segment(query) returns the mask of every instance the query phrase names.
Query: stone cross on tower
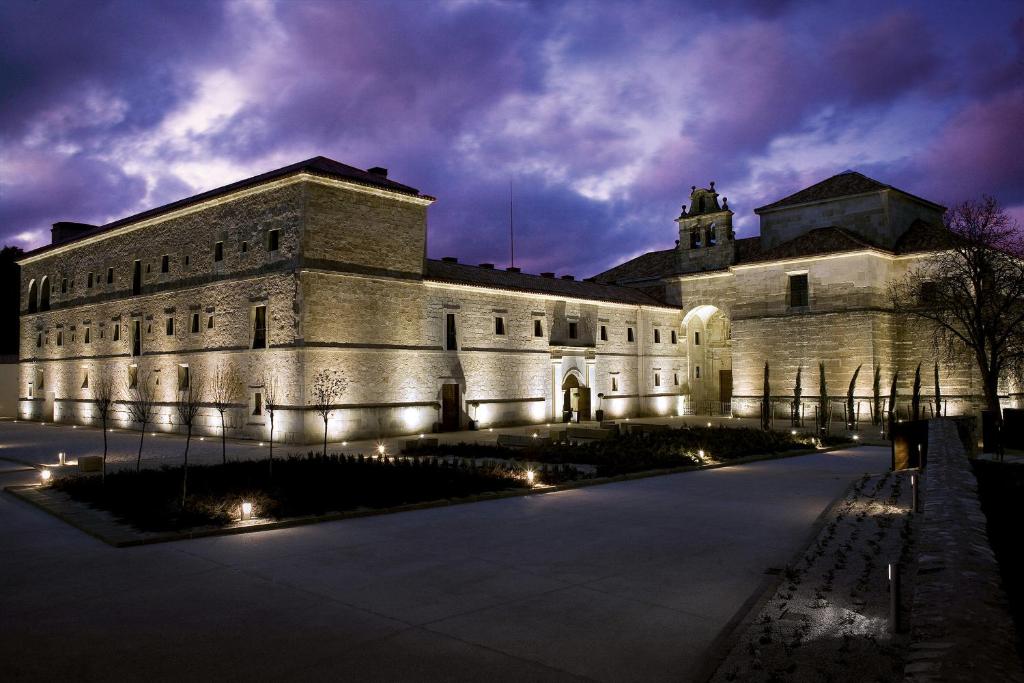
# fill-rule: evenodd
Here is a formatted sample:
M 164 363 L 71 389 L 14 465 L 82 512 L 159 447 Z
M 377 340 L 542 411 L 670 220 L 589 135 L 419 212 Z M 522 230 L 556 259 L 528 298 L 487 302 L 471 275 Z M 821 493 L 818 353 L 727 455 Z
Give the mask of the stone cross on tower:
M 708 188 L 691 187 L 690 210 L 683 204 L 681 214 L 676 220 L 679 227 L 679 240 L 677 248 L 677 256 L 681 272 L 686 272 L 724 268 L 732 264 L 734 255 L 734 235 L 732 225 L 733 212 L 728 208 L 728 201 L 725 197 L 720 204 L 713 180 Z

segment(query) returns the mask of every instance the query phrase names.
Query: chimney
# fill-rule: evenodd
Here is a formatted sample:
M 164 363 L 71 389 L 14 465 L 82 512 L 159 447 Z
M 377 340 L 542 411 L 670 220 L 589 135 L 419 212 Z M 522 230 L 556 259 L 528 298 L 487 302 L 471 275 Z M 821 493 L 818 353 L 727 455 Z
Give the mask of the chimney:
M 480 263 L 479 266 L 480 268 L 489 269 L 494 269 L 494 264 L 492 263 Z
M 458 263 L 458 257 L 446 256 L 441 259 L 443 262 L 452 263 Z
M 561 279 L 566 280 L 571 280 L 569 281 L 575 280 L 575 279 L 574 275 L 568 274 L 561 276 Z
M 51 244 L 72 240 L 98 227 L 94 225 L 74 222 L 61 221 L 53 224 L 51 230 Z
M 506 271 L 514 273 L 520 273 L 521 269 L 518 267 L 508 267 L 507 266 Z
M 541 271 L 540 276 L 546 278 L 554 278 L 556 273 L 552 272 L 542 272 Z
M 372 167 L 367 169 L 367 173 L 378 176 L 382 178 L 387 178 L 388 174 L 388 169 L 383 167 Z

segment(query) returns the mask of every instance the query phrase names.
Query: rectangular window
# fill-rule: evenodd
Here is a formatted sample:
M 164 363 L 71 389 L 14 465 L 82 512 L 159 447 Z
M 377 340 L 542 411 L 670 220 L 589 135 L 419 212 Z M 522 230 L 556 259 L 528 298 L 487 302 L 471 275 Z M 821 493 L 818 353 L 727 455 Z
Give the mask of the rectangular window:
M 446 350 L 457 350 L 456 325 L 456 317 L 454 313 L 448 313 L 446 316 Z
M 87 275 L 87 288 L 91 288 L 93 287 L 94 279 L 94 275 L 91 271 Z
M 167 336 L 174 336 L 174 318 L 169 316 L 166 320 L 165 331 Z
M 677 344 L 678 340 L 676 331 L 674 329 L 670 334 L 670 338 L 671 344 Z
M 36 346 L 37 348 L 41 348 L 43 343 L 43 336 L 41 332 L 37 334 L 37 339 Z
M 660 387 L 661 383 L 661 378 L 660 373 L 655 373 L 654 376 L 654 386 L 656 387 Z
M 87 326 L 84 331 L 84 344 L 91 344 L 91 328 Z
M 137 356 L 141 355 L 142 337 L 142 331 L 141 320 L 132 320 L 131 337 L 131 347 L 132 349 L 131 356 Z
M 223 242 L 215 242 L 214 257 L 214 261 L 219 262 L 223 261 Z
M 63 332 L 59 330 L 57 331 L 56 344 L 59 347 L 63 346 Z
M 568 335 L 570 339 L 577 339 L 578 335 L 578 322 L 568 322 Z
M 618 391 L 618 382 L 617 377 L 612 376 L 611 381 L 611 391 L 613 392 Z
M 252 348 L 267 348 L 267 328 L 266 305 L 254 306 L 253 323 Z
M 61 292 L 62 294 L 66 294 L 67 292 L 68 280 L 66 277 L 61 279 Z
M 695 330 L 694 335 L 694 345 L 700 345 L 700 332 Z
M 200 332 L 200 318 L 199 313 L 192 313 L 191 318 L 191 322 L 190 329 L 193 334 Z
M 107 284 L 114 284 L 114 267 L 109 267 L 107 272 L 107 276 L 106 280 Z
M 178 390 L 184 390 L 189 388 L 190 378 L 190 370 L 188 364 L 182 364 L 178 366 Z
M 700 366 L 698 365 L 699 366 L 695 366 L 695 375 L 694 375 L 696 379 L 700 379 L 701 375 Z
M 543 335 L 542 321 L 540 319 L 536 319 L 533 321 L 534 325 L 534 337 L 542 337 Z
M 101 324 L 100 331 L 100 339 L 104 339 L 105 337 L 105 331 Z
M 138 381 L 138 365 L 130 365 L 128 368 L 128 388 L 133 389 L 137 387 Z
M 679 377 L 678 373 L 673 373 L 673 382 L 675 386 L 679 386 Z
M 270 230 L 267 235 L 267 248 L 268 252 L 274 252 L 278 251 L 279 247 L 279 230 Z
M 169 255 L 163 255 L 161 258 L 161 273 L 169 273 Z
M 808 275 L 805 273 L 801 274 L 789 275 L 790 307 L 804 307 L 808 306 Z
M 186 254 L 184 257 L 184 265 L 187 269 L 190 265 L 190 255 Z
M 214 329 L 214 317 L 212 314 L 208 316 L 207 321 L 207 329 Z
M 260 392 L 255 392 L 253 396 L 253 405 L 252 416 L 261 416 L 263 413 L 263 394 Z
M 504 318 L 500 316 L 496 316 L 494 320 L 495 326 L 495 335 L 505 335 L 505 322 Z
M 242 241 L 241 245 L 241 249 L 240 249 L 242 253 L 247 253 L 248 247 L 247 241 Z
M 83 380 L 81 386 L 82 389 L 89 389 L 89 375 L 88 370 L 83 370 Z
M 142 275 L 141 268 L 141 261 L 135 260 L 133 263 L 132 288 L 132 295 L 139 295 L 141 292 Z
M 113 329 L 113 341 L 119 341 L 120 337 L 120 326 L 119 322 L 114 324 Z
M 661 339 L 660 330 L 656 329 L 654 331 L 654 343 L 659 344 L 661 343 Z
M 600 328 L 600 340 L 603 341 L 608 341 L 607 328 L 605 325 L 601 325 Z
M 632 327 L 627 327 L 627 342 L 631 342 L 630 343 L 634 342 L 634 331 Z

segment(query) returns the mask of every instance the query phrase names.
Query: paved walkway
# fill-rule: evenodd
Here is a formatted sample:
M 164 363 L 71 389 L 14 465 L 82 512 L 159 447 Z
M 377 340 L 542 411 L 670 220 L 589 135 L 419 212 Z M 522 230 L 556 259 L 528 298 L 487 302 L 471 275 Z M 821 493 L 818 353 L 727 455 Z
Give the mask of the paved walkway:
M 0 497 L 0 676 L 5 680 L 442 680 L 511 680 L 690 681 L 715 637 L 761 584 L 766 568 L 783 566 L 804 544 L 819 513 L 861 473 L 883 471 L 889 463 L 887 449 L 863 448 L 634 481 L 542 495 L 336 522 L 284 530 L 125 549 L 112 549 L 9 495 Z M 32 481 L 33 472 L 0 472 L 2 485 Z

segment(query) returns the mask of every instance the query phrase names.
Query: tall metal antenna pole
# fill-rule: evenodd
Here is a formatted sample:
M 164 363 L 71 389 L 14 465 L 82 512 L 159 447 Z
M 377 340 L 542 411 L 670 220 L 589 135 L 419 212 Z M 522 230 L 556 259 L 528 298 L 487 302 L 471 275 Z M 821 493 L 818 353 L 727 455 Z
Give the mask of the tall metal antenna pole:
M 515 268 L 515 223 L 512 217 L 512 180 L 510 177 L 509 182 L 509 259 L 511 262 L 509 266 Z

